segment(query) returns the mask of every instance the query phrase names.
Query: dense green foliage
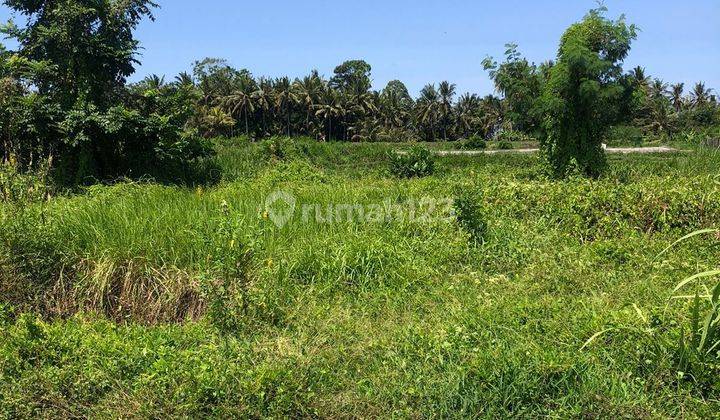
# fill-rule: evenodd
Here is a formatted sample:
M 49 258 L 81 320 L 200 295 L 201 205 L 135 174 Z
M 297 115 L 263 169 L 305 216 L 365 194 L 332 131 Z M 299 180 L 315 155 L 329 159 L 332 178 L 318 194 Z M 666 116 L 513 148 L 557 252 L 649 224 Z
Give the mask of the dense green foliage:
M 435 165 L 435 161 L 431 151 L 426 148 L 419 146 L 415 146 L 408 151 L 394 151 L 389 154 L 390 167 L 390 171 L 394 176 L 406 178 L 421 177 L 431 175 L 434 171 Z
M 605 18 L 599 10 L 593 10 L 579 23 L 573 25 L 566 31 L 561 40 L 557 61 L 549 71 L 548 80 L 543 91 L 542 104 L 545 115 L 544 127 L 546 134 L 540 144 L 555 176 L 564 176 L 574 169 L 587 176 L 599 176 L 605 164 L 605 159 L 602 144 L 605 133 L 612 123 L 619 120 L 618 109 L 624 90 L 620 82 L 622 75 L 621 64 L 628 54 L 632 40 L 636 37 L 636 27 L 626 25 L 623 19 L 612 21 Z
M 208 155 L 210 148 L 196 137 L 181 133 L 178 119 L 166 110 L 135 106 L 135 100 L 126 88 L 126 78 L 133 74 L 138 43 L 131 34 L 143 17 L 152 18 L 151 9 L 156 5 L 150 0 L 56 1 L 33 1 L 9 0 L 4 3 L 25 18 L 25 26 L 17 26 L 13 21 L 2 28 L 4 34 L 19 44 L 17 51 L 0 51 L 0 76 L 3 82 L 0 97 L 0 129 L 3 140 L 0 150 L 4 162 L 13 159 L 21 169 L 32 169 L 48 159 L 53 162 L 57 180 L 67 184 L 89 183 L 98 180 L 108 180 L 123 176 L 137 178 L 147 175 L 178 182 L 194 182 L 198 175 L 192 166 L 195 161 Z
M 2 32 L 20 42 L 17 50 L 0 52 L 0 418 L 399 417 L 703 418 L 716 416 L 720 406 L 720 288 L 717 284 L 720 209 L 719 154 L 707 147 L 720 139 L 717 98 L 700 82 L 686 98 L 682 86 L 649 80 L 643 69 L 621 70 L 636 29 L 595 10 L 563 35 L 556 62 L 530 64 L 509 44 L 505 62 L 484 61 L 501 97 L 464 94 L 457 101 L 453 83 L 428 84 L 415 99 L 397 79 L 380 92 L 372 90 L 371 65 L 359 59 L 340 64 L 328 80 L 315 71 L 303 78 L 260 79 L 219 59 L 206 58 L 168 84 L 160 75 L 129 85 L 139 46 L 132 33 L 142 18 L 152 18 L 152 0 L 4 0 L 26 23 L 5 25 Z M 601 144 L 644 144 L 650 138 L 657 144 L 673 139 L 688 148 L 688 153 L 604 157 Z M 513 153 L 434 156 L 436 150 L 527 147 L 541 141 L 543 157 Z
M 716 240 L 711 236 L 694 237 L 661 254 L 671 243 L 688 232 L 717 225 L 720 212 L 715 176 L 719 156 L 700 150 L 692 154 L 611 157 L 610 171 L 598 180 L 549 181 L 538 174 L 538 157 L 519 155 L 438 158 L 433 176 L 399 180 L 387 175 L 389 145 L 319 144 L 310 140 L 274 140 L 282 158 L 265 145 L 226 139 L 217 152 L 225 173 L 237 175 L 212 189 L 192 189 L 133 183 L 91 187 L 82 195 L 0 206 L 0 291 L 4 305 L 0 319 L 0 408 L 3 416 L 174 416 L 410 416 L 583 416 L 708 417 L 717 413 L 718 375 L 696 375 L 717 367 L 709 357 L 690 371 L 678 355 L 680 336 L 689 337 L 695 291 L 701 293 L 701 317 L 708 313 L 703 284 L 713 287 L 712 277 L 687 284 L 678 295 L 691 296 L 669 300 L 679 280 L 717 266 Z M 319 203 L 324 214 L 331 203 L 407 203 L 425 196 L 458 202 L 457 222 L 440 218 L 421 222 L 391 218 L 380 223 L 302 221 L 301 216 L 279 229 L 261 211 L 266 195 L 279 189 L 293 194 L 300 204 Z M 482 241 L 471 240 L 472 231 L 484 232 Z
M 703 132 L 698 141 L 709 140 L 705 130 L 718 124 L 719 107 L 711 89 L 699 82 L 688 97 L 680 85 L 669 86 L 660 80 L 651 81 L 641 67 L 624 74 L 619 64 L 627 53 L 635 28 L 605 19 L 599 11 L 593 11 L 584 21 L 571 27 L 563 38 L 557 60 L 536 65 L 523 58 L 514 44 L 509 44 L 504 63 L 487 58 L 484 63 L 500 96 L 457 95 L 455 85 L 447 81 L 426 85 L 415 99 L 400 80 L 390 81 L 383 90 L 372 90 L 372 67 L 364 60 L 349 60 L 337 66 L 328 80 L 315 70 L 305 77 L 255 78 L 248 69 L 235 69 L 223 59 L 207 58 L 195 63 L 192 73 L 180 73 L 171 83 L 156 74 L 130 85 L 125 80 L 134 73 L 139 45 L 132 33 L 143 18 L 153 19 L 151 0 L 55 1 L 5 0 L 5 4 L 22 18 L 22 26 L 10 21 L 1 31 L 19 44 L 15 51 L 0 50 L 0 155 L 23 172 L 49 163 L 54 179 L 64 184 L 87 184 L 126 177 L 136 179 L 150 176 L 161 181 L 200 184 L 218 180 L 219 171 L 208 164 L 211 147 L 204 139 L 241 134 L 256 140 L 277 136 L 305 136 L 321 140 L 370 141 L 428 141 L 482 138 L 509 147 L 509 143 L 540 141 L 553 159 L 555 174 L 565 174 L 569 166 L 578 166 L 581 172 L 596 177 L 603 164 L 600 142 L 609 139 L 608 125 L 613 124 L 634 127 L 645 137 L 671 139 L 679 133 Z

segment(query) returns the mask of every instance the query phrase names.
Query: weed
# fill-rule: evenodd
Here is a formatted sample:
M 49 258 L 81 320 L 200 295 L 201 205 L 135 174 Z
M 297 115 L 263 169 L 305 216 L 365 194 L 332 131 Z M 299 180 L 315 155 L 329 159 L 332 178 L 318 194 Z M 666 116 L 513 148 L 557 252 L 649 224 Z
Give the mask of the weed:
M 431 151 L 426 148 L 419 146 L 415 146 L 406 152 L 391 152 L 389 156 L 390 164 L 390 172 L 397 177 L 403 178 L 424 177 L 433 174 L 435 169 L 435 161 Z

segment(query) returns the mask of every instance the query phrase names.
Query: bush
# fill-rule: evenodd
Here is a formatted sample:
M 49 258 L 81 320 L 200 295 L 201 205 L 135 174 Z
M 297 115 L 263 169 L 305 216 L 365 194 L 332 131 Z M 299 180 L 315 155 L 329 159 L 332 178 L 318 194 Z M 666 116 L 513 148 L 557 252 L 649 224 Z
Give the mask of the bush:
M 487 143 L 485 139 L 478 135 L 474 135 L 469 138 L 465 140 L 461 143 L 460 148 L 466 150 L 482 150 L 487 148 Z
M 502 150 L 511 150 L 514 148 L 512 143 L 508 141 L 502 140 L 504 141 L 500 141 L 497 145 L 497 149 Z
M 644 138 L 643 132 L 641 128 L 635 126 L 622 125 L 611 127 L 608 131 L 605 141 L 609 146 L 620 146 L 629 145 L 638 146 L 642 145 Z
M 535 141 L 532 137 L 522 132 L 510 129 L 504 129 L 496 135 L 494 139 L 501 143 L 522 142 L 526 142 Z
M 288 139 L 283 139 L 279 137 L 272 137 L 262 141 L 261 145 L 264 156 L 268 159 L 273 160 L 283 160 L 287 154 L 287 150 L 286 143 L 292 140 Z
M 482 199 L 482 195 L 474 191 L 461 191 L 454 201 L 454 208 L 457 221 L 459 225 L 469 236 L 472 243 L 476 244 L 484 242 L 487 232 L 487 225 L 481 205 Z
M 210 178 L 197 173 L 197 169 L 204 159 L 212 155 L 211 143 L 193 135 L 184 134 L 167 117 L 155 114 L 145 115 L 138 111 L 121 106 L 114 107 L 105 112 L 92 107 L 71 110 L 60 124 L 63 135 L 56 172 L 56 180 L 63 184 L 71 185 L 86 184 L 96 181 L 110 181 L 124 177 L 137 180 L 150 175 L 160 181 L 193 184 L 197 181 L 194 177 Z M 202 178 L 200 183 L 207 182 Z
M 394 175 L 401 178 L 405 178 L 422 177 L 430 175 L 434 173 L 435 163 L 432 153 L 426 148 L 419 146 L 415 146 L 406 152 L 400 152 L 394 151 L 389 154 L 390 166 L 390 172 Z

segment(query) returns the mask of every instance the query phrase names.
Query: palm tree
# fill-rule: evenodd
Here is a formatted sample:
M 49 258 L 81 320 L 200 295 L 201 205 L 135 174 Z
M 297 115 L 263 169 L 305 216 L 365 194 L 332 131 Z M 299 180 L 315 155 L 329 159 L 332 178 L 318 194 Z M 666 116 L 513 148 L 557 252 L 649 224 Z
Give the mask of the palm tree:
M 246 128 L 245 132 L 246 136 L 249 136 L 249 124 L 248 113 L 255 111 L 255 108 L 252 96 L 252 92 L 247 91 L 249 86 L 243 83 L 241 87 L 226 97 L 220 99 L 220 101 L 225 110 L 229 113 L 231 117 L 235 117 L 235 115 L 244 114 L 245 128 Z
M 427 84 L 421 91 L 416 106 L 417 119 L 419 123 L 430 129 L 430 139 L 434 139 L 435 135 L 435 125 L 438 118 L 438 114 L 440 103 L 440 97 L 434 85 Z
M 650 87 L 650 91 L 652 99 L 666 99 L 669 92 L 668 89 L 668 84 L 659 79 L 655 79 Z
M 292 104 L 297 102 L 297 98 L 292 88 L 288 77 L 283 77 L 276 80 L 274 86 L 275 107 L 282 113 L 284 111 L 286 118 L 287 136 L 291 137 L 291 108 Z
M 267 135 L 266 114 L 272 109 L 271 98 L 271 94 L 272 86 L 270 80 L 261 77 L 258 82 L 258 88 L 253 92 L 251 96 L 255 103 L 255 108 L 260 111 L 261 115 L 263 136 Z
M 212 107 L 200 106 L 198 110 L 199 120 L 199 125 L 202 131 L 202 135 L 207 138 L 210 137 L 215 137 L 219 135 L 224 134 L 235 125 L 235 120 L 228 114 L 219 107 Z
M 504 112 L 503 111 L 503 104 L 500 99 L 492 95 L 488 95 L 481 100 L 481 123 L 485 138 L 489 137 L 494 134 L 498 127 L 502 125 Z
M 678 113 L 681 111 L 684 104 L 684 100 L 683 96 L 684 90 L 684 83 L 680 83 L 672 85 L 671 90 L 671 99 L 672 105 L 676 112 Z
M 317 70 L 313 70 L 310 75 L 297 80 L 293 84 L 294 95 L 296 98 L 298 103 L 304 107 L 306 115 L 305 122 L 305 130 L 309 135 L 310 129 L 310 123 L 311 115 L 322 94 L 324 82 L 318 74 Z
M 456 85 L 452 84 L 447 81 L 442 81 L 439 85 L 439 95 L 440 99 L 439 108 L 439 115 L 442 126 L 443 134 L 443 139 L 447 141 L 447 132 L 448 126 L 452 125 L 453 107 L 453 100 L 456 90 Z
M 345 128 L 344 135 L 344 139 L 348 141 L 348 132 L 352 133 L 352 137 L 357 140 L 356 135 L 360 130 L 361 123 L 367 118 L 376 114 L 377 110 L 377 98 L 375 93 L 367 92 L 363 92 L 360 90 L 354 90 L 344 95 L 345 103 L 345 117 L 342 122 Z
M 323 118 L 325 121 L 327 135 L 324 140 L 331 140 L 332 132 L 332 119 L 344 115 L 345 111 L 341 102 L 341 96 L 338 91 L 337 91 L 328 87 L 323 94 L 320 103 L 315 105 L 316 112 L 316 116 Z
M 388 90 L 383 92 L 379 97 L 379 111 L 381 123 L 383 126 L 393 128 L 400 128 L 406 125 L 409 114 L 408 109 L 405 105 L 404 99 L 400 93 L 392 90 Z
M 460 129 L 462 130 L 463 136 L 467 138 L 473 132 L 477 122 L 477 117 L 480 106 L 480 99 L 476 94 L 465 93 L 460 98 L 456 106 L 457 122 Z
M 178 87 L 194 87 L 195 83 L 193 78 L 189 73 L 185 72 L 182 72 L 176 76 L 175 79 L 174 84 Z
M 635 84 L 640 90 L 646 91 L 650 84 L 650 77 L 646 75 L 645 69 L 639 66 L 638 66 L 630 71 L 631 78 L 632 77 Z
M 703 106 L 709 102 L 712 90 L 713 89 L 706 88 L 704 82 L 696 83 L 691 94 L 692 99 L 692 103 L 694 107 L 699 107 Z

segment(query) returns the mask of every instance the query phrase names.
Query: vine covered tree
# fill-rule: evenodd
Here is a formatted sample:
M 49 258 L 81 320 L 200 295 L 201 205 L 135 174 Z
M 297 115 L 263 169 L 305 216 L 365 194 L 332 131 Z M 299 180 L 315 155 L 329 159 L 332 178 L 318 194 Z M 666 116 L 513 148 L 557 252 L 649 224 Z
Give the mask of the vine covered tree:
M 553 174 L 562 178 L 575 169 L 586 176 L 598 177 L 606 163 L 602 143 L 606 129 L 618 118 L 617 112 L 624 90 L 620 80 L 622 76 L 622 63 L 626 57 L 637 32 L 635 26 L 626 24 L 623 16 L 613 22 L 604 16 L 605 8 L 591 10 L 581 22 L 572 25 L 561 38 L 557 61 L 549 71 L 549 78 L 545 86 L 542 98 L 542 104 L 545 115 L 544 127 L 546 135 L 541 141 L 542 150 Z

